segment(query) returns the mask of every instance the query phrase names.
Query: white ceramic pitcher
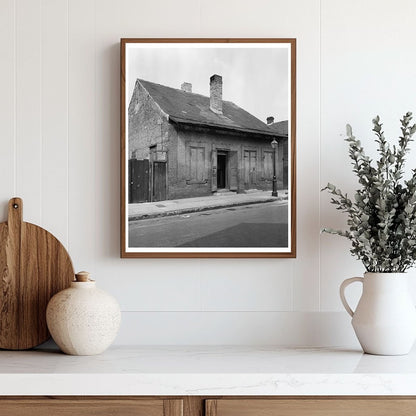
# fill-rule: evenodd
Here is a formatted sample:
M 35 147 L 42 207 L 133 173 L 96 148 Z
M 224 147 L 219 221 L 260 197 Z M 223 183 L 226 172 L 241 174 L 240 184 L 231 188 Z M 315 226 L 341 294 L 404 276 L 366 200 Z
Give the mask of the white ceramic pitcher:
M 416 310 L 408 290 L 408 276 L 404 273 L 368 273 L 364 273 L 364 278 L 358 277 L 347 279 L 341 284 L 340 291 L 341 300 L 346 310 L 352 317 L 352 325 L 364 352 L 379 355 L 403 355 L 408 353 L 412 347 L 416 338 Z M 355 312 L 350 307 L 345 297 L 345 287 L 354 282 L 363 282 L 363 292 Z

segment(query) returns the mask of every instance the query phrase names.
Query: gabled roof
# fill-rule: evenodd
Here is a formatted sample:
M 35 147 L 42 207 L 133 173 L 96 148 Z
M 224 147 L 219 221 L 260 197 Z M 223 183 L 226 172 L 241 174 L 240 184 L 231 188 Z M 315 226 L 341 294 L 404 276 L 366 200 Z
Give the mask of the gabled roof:
M 288 121 L 286 120 L 284 121 L 276 122 L 268 125 L 268 127 L 278 134 L 279 135 L 288 137 Z
M 139 79 L 137 81 L 146 89 L 149 94 L 160 107 L 169 117 L 172 122 L 182 124 L 195 125 L 212 128 L 218 128 L 252 133 L 269 136 L 279 136 L 279 134 L 272 130 L 267 125 L 257 118 L 232 102 L 228 101 L 223 101 L 223 114 L 217 114 L 210 110 L 210 98 L 199 94 L 187 92 L 177 89 Z

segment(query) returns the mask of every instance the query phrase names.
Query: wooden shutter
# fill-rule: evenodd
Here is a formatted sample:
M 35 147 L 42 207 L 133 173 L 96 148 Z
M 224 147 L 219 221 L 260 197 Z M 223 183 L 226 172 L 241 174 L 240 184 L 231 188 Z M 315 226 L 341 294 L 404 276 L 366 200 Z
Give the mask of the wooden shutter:
M 215 149 L 212 150 L 211 177 L 211 188 L 213 192 L 217 191 L 217 150 Z
M 273 155 L 272 151 L 264 151 L 264 168 L 263 177 L 266 179 L 271 180 L 273 176 Z
M 190 179 L 193 181 L 197 180 L 197 154 L 198 148 L 194 147 L 190 147 Z
M 197 148 L 197 181 L 199 182 L 203 182 L 205 178 L 205 148 L 201 147 Z
M 237 151 L 233 151 L 229 152 L 229 187 L 231 191 L 237 191 L 238 187 L 238 160 Z

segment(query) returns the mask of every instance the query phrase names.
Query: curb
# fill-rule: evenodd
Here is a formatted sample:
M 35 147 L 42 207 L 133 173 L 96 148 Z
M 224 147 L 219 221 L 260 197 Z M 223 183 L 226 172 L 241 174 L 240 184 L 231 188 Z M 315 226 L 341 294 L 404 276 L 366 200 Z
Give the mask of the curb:
M 141 220 L 161 217 L 172 216 L 189 213 L 199 212 L 217 209 L 226 208 L 237 206 L 251 205 L 256 204 L 278 201 L 282 201 L 287 200 L 287 198 L 277 197 L 272 197 L 259 201 L 254 201 L 238 202 L 230 203 L 223 205 L 215 205 L 199 207 L 194 207 L 179 209 L 174 210 L 166 212 L 145 214 L 141 215 L 135 215 L 129 216 L 128 222 Z

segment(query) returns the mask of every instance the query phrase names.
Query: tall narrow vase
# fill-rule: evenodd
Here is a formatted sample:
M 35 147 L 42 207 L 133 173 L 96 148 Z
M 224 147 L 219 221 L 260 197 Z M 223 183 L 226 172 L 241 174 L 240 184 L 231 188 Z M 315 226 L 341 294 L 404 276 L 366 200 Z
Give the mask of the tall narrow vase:
M 365 353 L 383 355 L 403 355 L 408 353 L 414 344 L 416 337 L 416 310 L 408 290 L 408 277 L 403 273 L 365 273 L 364 278 L 356 277 L 345 280 L 340 286 L 340 294 L 343 305 L 352 318 L 352 326 Z M 363 286 L 363 293 L 354 313 L 345 299 L 345 287 L 354 282 L 361 282 Z

